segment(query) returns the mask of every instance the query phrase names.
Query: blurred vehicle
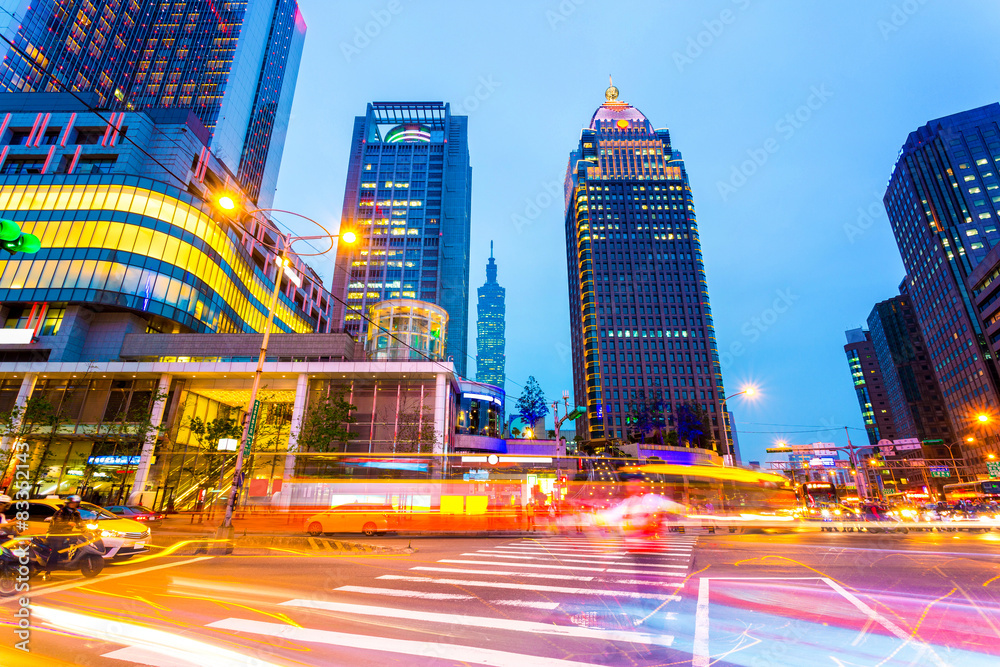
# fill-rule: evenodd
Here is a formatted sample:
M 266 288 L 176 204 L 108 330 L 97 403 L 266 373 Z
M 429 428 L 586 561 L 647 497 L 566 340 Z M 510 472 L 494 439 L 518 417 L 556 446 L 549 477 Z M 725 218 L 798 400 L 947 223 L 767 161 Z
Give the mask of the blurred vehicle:
M 390 505 L 351 503 L 334 507 L 329 510 L 309 517 L 305 522 L 306 530 L 311 536 L 318 536 L 327 533 L 361 533 L 367 536 L 373 536 L 381 532 L 386 532 L 397 527 L 397 511 Z
M 946 498 L 950 502 L 954 502 L 970 500 L 980 501 L 1000 501 L 1000 480 L 981 480 L 979 481 L 951 484 L 945 485 L 943 488 Z
M 147 553 L 150 534 L 149 528 L 141 522 L 126 518 L 122 518 L 94 504 L 85 502 L 80 504 L 79 511 L 83 520 L 93 525 L 105 548 L 104 559 L 126 560 L 137 554 Z M 47 531 L 48 521 L 65 501 L 56 498 L 52 499 L 29 500 L 27 527 L 21 534 L 25 536 L 44 535 Z M 4 513 L 8 520 L 13 520 L 17 510 L 12 506 Z
M 898 517 L 891 515 L 887 507 L 877 503 L 863 503 L 860 507 L 860 518 L 864 523 L 863 529 L 867 532 L 871 533 L 892 532 L 900 532 L 907 533 L 909 530 Z
M 688 512 L 684 505 L 657 494 L 649 493 L 647 494 L 630 496 L 610 508 L 597 512 L 596 519 L 597 525 L 627 533 L 637 533 L 645 535 L 656 534 L 665 526 L 669 531 L 671 522 L 676 522 Z
M 142 522 L 148 526 L 159 526 L 162 522 L 166 515 L 162 513 L 159 513 L 140 505 L 112 505 L 103 508 L 119 517 Z

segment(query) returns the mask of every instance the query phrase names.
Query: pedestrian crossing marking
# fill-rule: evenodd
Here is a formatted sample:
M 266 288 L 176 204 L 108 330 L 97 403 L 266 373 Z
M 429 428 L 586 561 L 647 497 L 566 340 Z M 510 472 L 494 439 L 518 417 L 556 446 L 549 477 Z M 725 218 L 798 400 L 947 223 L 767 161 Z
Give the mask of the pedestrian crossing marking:
M 674 640 L 673 636 L 635 632 L 607 630 L 575 626 L 568 626 L 510 619 L 429 612 L 341 603 L 317 600 L 305 600 L 299 599 L 280 603 L 284 605 L 320 610 L 412 620 L 525 632 L 575 638 L 586 638 L 613 641 L 671 646 Z

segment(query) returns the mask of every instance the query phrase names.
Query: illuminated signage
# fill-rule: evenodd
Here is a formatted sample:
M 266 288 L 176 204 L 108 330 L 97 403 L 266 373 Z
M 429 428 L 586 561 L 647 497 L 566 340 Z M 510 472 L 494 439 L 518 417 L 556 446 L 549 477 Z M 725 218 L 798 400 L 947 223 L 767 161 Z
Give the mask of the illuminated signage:
M 106 465 L 110 466 L 129 465 L 138 465 L 140 460 L 140 456 L 110 455 L 103 455 L 101 456 L 92 456 L 87 459 L 88 465 Z

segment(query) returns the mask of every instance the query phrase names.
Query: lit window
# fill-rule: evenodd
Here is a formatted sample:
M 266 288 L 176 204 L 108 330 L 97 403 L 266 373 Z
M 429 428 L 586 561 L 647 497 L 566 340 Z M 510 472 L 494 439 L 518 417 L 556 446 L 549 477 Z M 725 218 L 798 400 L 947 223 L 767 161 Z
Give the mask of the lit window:
M 971 249 L 974 250 L 982 249 L 984 247 L 982 242 L 976 242 L 971 245 Z
M 975 180 L 975 176 L 971 175 L 968 175 L 964 177 L 964 181 L 973 181 Z
M 988 160 L 986 159 L 980 159 L 976 160 L 976 165 L 980 166 L 988 164 Z
M 987 219 L 991 218 L 991 214 L 987 212 L 985 212 L 979 214 L 979 219 Z

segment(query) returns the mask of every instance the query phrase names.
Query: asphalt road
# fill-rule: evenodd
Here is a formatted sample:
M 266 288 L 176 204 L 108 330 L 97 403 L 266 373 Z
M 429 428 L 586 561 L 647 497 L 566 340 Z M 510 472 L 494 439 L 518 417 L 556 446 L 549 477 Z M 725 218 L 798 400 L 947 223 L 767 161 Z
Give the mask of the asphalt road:
M 260 550 L 213 557 L 167 557 L 111 566 L 94 581 L 63 574 L 32 586 L 30 654 L 13 650 L 16 601 L 5 602 L 1 665 L 153 665 L 157 666 L 378 665 L 726 665 L 951 665 L 973 667 L 1000 664 L 1000 532 L 986 533 L 883 535 L 824 533 L 764 535 L 670 534 L 651 543 L 597 535 L 540 535 L 535 538 L 432 538 L 413 540 L 416 553 L 348 555 L 327 551 Z M 378 543 L 400 546 L 408 541 L 383 537 Z

